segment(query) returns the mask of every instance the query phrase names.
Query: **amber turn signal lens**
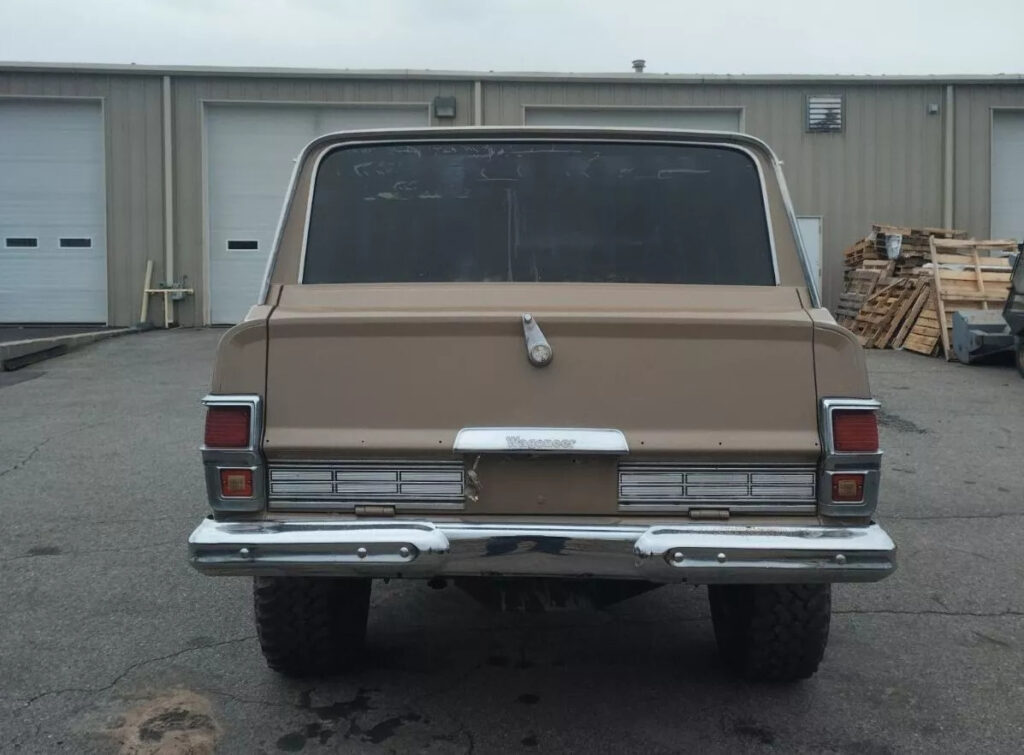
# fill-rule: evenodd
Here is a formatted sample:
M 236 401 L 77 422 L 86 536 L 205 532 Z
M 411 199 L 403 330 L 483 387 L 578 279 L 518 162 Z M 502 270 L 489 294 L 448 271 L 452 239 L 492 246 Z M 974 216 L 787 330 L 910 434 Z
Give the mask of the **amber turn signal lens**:
M 207 447 L 216 448 L 243 448 L 249 446 L 250 422 L 250 406 L 210 406 L 207 411 L 204 436 L 204 443 Z
M 864 499 L 864 474 L 842 474 L 832 476 L 832 500 L 836 502 L 858 502 Z
M 832 413 L 833 437 L 833 444 L 836 451 L 843 453 L 873 453 L 879 450 L 879 441 L 876 415 L 874 411 L 852 410 L 837 410 Z
M 252 471 L 248 469 L 221 469 L 220 473 L 221 493 L 222 497 L 251 497 L 253 492 L 252 483 Z

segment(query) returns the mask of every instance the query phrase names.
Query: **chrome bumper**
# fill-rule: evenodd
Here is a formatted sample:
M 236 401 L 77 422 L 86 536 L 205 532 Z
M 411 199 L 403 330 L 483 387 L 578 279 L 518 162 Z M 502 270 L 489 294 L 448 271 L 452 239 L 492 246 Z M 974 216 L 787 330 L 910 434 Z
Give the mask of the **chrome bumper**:
M 301 575 L 418 578 L 449 576 L 612 578 L 701 584 L 740 583 L 870 582 L 882 579 L 895 571 L 895 544 L 878 524 L 859 527 L 748 525 L 720 523 L 641 526 L 610 526 L 440 522 L 413 520 L 382 520 L 221 522 L 205 519 L 189 538 L 190 563 L 200 572 L 212 575 Z

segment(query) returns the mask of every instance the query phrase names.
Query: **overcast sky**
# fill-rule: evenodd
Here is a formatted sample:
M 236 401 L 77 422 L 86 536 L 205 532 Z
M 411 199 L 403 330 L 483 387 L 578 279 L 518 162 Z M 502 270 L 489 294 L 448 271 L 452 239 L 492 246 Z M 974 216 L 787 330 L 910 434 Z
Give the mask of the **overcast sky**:
M 651 73 L 838 73 L 875 74 L 1024 73 L 1024 0 L 579 0 L 61 0 L 0 0 L 0 61 L 23 61 L 343 68 L 538 71 L 628 71 L 632 58 L 645 57 Z

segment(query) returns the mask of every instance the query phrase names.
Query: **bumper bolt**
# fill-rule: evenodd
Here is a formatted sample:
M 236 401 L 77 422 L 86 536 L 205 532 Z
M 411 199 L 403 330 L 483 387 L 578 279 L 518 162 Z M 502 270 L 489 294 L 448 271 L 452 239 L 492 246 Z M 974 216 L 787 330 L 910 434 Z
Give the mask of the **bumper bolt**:
M 239 556 L 244 557 L 242 558 L 247 558 L 251 555 L 249 549 L 245 547 L 239 549 Z
M 724 553 L 720 553 L 717 555 L 717 559 L 719 563 L 724 563 L 727 559 L 726 554 Z
M 845 564 L 847 560 L 844 554 L 837 554 L 835 557 L 835 562 L 840 565 Z
M 404 558 L 408 558 L 410 554 L 410 551 L 408 547 L 403 546 L 398 550 L 400 557 Z
M 356 554 L 358 558 L 363 559 L 367 557 L 368 553 L 367 549 L 365 547 L 361 547 L 357 549 Z

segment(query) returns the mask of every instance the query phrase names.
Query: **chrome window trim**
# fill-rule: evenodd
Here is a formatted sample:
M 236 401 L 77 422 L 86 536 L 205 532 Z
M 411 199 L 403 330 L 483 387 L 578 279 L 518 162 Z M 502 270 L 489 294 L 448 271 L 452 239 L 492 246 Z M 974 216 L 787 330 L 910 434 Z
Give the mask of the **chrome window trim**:
M 556 454 L 566 455 L 577 454 L 627 454 L 630 448 L 622 430 L 607 428 L 567 428 L 551 427 L 512 426 L 508 427 L 467 427 L 459 430 L 454 441 L 453 449 L 455 453 Z M 514 444 L 509 438 L 517 438 L 523 441 L 523 445 Z
M 703 141 L 663 139 L 640 139 L 624 137 L 585 135 L 581 133 L 578 137 L 562 136 L 545 138 L 536 136 L 488 138 L 484 137 L 462 138 L 455 139 L 459 144 L 486 143 L 594 143 L 708 147 L 729 149 L 743 153 L 752 161 L 756 169 L 760 186 L 765 225 L 768 235 L 775 286 L 781 285 L 780 281 L 777 251 L 765 176 L 758 155 L 746 146 L 724 142 Z M 396 145 L 406 144 L 409 140 L 396 137 L 382 140 L 357 140 L 340 142 L 325 149 L 318 155 L 313 166 L 308 194 L 297 278 L 298 284 L 304 284 L 305 265 L 308 245 L 312 204 L 322 162 L 329 155 L 345 148 Z M 411 140 L 416 144 L 444 144 L 453 142 L 451 138 L 433 137 Z M 277 249 L 276 241 L 271 256 L 276 257 Z M 778 161 L 770 151 L 770 160 Z M 269 287 L 269 270 L 266 286 Z M 789 213 L 794 214 L 790 206 Z
M 783 206 L 785 210 L 798 252 L 798 256 L 811 302 L 811 308 L 818 308 L 822 306 L 821 294 L 816 277 L 813 273 L 813 267 L 799 231 L 799 226 L 796 213 L 782 168 L 782 162 L 772 152 L 772 162 L 774 171 L 783 201 Z M 822 279 L 824 282 L 824 253 L 822 259 Z

